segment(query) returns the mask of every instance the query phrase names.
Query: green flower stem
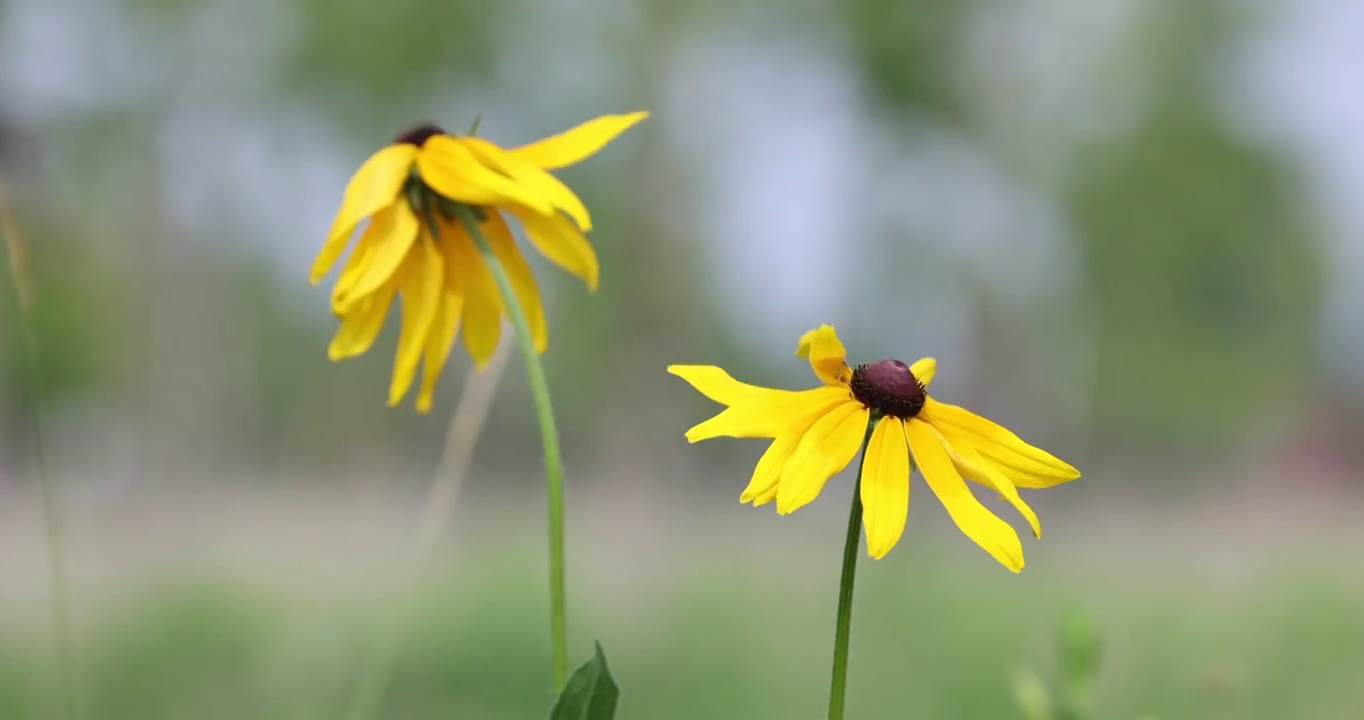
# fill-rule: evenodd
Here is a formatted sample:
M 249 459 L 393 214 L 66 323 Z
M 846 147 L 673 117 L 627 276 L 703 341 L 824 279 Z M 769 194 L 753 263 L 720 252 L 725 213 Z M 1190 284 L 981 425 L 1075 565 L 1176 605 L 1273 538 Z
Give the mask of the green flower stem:
M 879 418 L 873 418 L 868 423 L 862 446 L 858 477 L 853 490 L 844 548 L 839 593 L 828 716 L 830 720 L 842 720 L 844 713 L 853 595 L 860 540 L 863 510 L 860 498 L 860 488 L 867 446 Z
M 562 692 L 568 677 L 567 631 L 565 580 L 564 499 L 562 459 L 547 380 L 532 338 L 525 312 L 518 301 L 509 277 L 482 233 L 471 208 L 456 203 L 456 213 L 483 256 L 495 280 L 518 337 L 520 348 L 525 359 L 530 387 L 535 404 L 542 438 L 548 494 L 551 610 L 554 688 L 556 695 Z
M 67 554 L 65 544 L 64 523 L 57 484 L 48 467 L 41 418 L 41 395 L 43 384 L 40 347 L 33 325 L 32 310 L 33 296 L 31 279 L 23 262 L 25 248 L 10 215 L 4 186 L 0 185 L 0 233 L 9 252 L 11 277 L 18 298 L 28 385 L 31 390 L 32 418 L 35 457 L 45 529 L 53 626 L 54 658 L 57 675 L 57 690 L 62 696 L 58 702 L 64 719 L 73 719 L 79 714 L 74 664 L 74 646 L 69 599 Z

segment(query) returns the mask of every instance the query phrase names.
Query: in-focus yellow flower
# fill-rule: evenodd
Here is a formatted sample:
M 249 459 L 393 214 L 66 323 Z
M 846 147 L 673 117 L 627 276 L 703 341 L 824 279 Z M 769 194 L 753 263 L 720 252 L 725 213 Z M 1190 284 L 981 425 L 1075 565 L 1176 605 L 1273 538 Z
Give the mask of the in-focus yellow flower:
M 1016 531 L 977 500 L 963 478 L 997 491 L 1025 517 L 1036 537 L 1042 534 L 1036 514 L 1020 497 L 1017 488 L 1045 488 L 1080 477 L 1072 466 L 1018 438 L 1014 433 L 963 408 L 939 402 L 926 394 L 936 371 L 936 360 L 926 357 L 909 366 L 893 358 L 849 368 L 845 350 L 832 327 L 825 325 L 802 336 L 797 355 L 807 359 L 824 386 L 802 392 L 763 388 L 739 382 L 716 366 L 674 365 L 667 369 L 728 409 L 688 430 L 686 436 L 691 443 L 719 436 L 772 438 L 740 500 L 759 506 L 776 499 L 778 513 L 787 514 L 814 500 L 829 478 L 846 467 L 858 453 L 871 418 L 880 418 L 867 443 L 860 489 L 868 551 L 873 558 L 883 557 L 901 537 L 908 513 L 911 454 L 929 486 L 961 531 L 1015 573 L 1024 567 L 1023 550 Z
M 517 217 L 531 243 L 548 259 L 581 278 L 595 292 L 599 272 L 595 251 L 584 236 L 592 227 L 589 213 L 574 192 L 548 172 L 589 158 L 619 134 L 649 116 L 646 112 L 603 116 L 532 144 L 506 150 L 478 137 L 449 135 L 431 124 L 404 133 L 368 159 L 350 180 L 342 203 L 311 272 L 311 283 L 319 283 L 340 259 L 361 221 L 369 220 L 341 270 L 332 292 L 331 307 L 341 324 L 328 349 L 333 361 L 366 353 L 381 330 L 395 296 L 401 298 L 401 327 L 388 403 L 397 405 L 412 386 L 419 363 L 424 368 L 416 409 L 429 411 L 437 379 L 462 328 L 466 349 L 479 367 L 486 364 L 497 347 L 506 310 L 488 267 L 467 231 L 450 212 L 452 202 L 475 208 L 483 234 L 507 272 L 527 318 L 537 351 L 544 352 L 549 337 L 536 281 L 501 211 Z M 434 218 L 438 232 L 433 233 L 427 219 Z

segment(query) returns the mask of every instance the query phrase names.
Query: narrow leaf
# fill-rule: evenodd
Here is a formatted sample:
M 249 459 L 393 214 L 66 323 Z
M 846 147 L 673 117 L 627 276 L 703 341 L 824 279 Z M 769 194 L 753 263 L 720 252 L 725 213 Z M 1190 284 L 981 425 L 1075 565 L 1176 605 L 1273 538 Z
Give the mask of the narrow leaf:
M 551 720 L 609 720 L 613 719 L 620 691 L 611 676 L 601 646 L 597 642 L 593 657 L 573 673 L 558 700 L 551 716 Z

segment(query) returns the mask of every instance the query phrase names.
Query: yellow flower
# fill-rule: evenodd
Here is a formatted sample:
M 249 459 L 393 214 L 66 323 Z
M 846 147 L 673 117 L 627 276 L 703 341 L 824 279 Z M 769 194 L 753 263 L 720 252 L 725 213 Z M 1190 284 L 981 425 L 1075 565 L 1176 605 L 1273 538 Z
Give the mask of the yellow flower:
M 963 408 L 939 402 L 926 394 L 936 371 L 936 360 L 927 357 L 909 365 L 889 359 L 851 369 L 845 361 L 846 352 L 832 327 L 825 325 L 802 336 L 797 355 L 807 359 L 824 386 L 809 390 L 790 391 L 758 387 L 739 382 L 716 366 L 674 365 L 667 369 L 728 409 L 687 431 L 690 443 L 719 436 L 772 438 L 740 500 L 759 506 L 776 499 L 778 513 L 787 514 L 814 500 L 830 477 L 844 469 L 858 452 L 871 419 L 880 418 L 866 444 L 860 490 L 869 555 L 882 558 L 901 537 L 908 513 L 911 454 L 929 486 L 962 532 L 1015 573 L 1024 567 L 1023 549 L 1015 530 L 976 500 L 963 478 L 997 491 L 1025 517 L 1037 538 L 1041 532 L 1036 515 L 1020 497 L 1017 488 L 1045 488 L 1080 477 L 1076 469 L 1048 453 L 1026 443 L 1010 431 Z
M 531 243 L 548 259 L 583 279 L 594 292 L 598 283 L 598 259 L 584 234 L 591 230 L 591 216 L 574 192 L 548 172 L 586 159 L 649 114 L 607 115 L 529 145 L 505 150 L 482 138 L 449 135 L 431 124 L 407 132 L 369 158 L 349 181 L 342 204 L 311 270 L 311 283 L 321 282 L 345 251 L 359 223 L 369 219 L 332 288 L 331 307 L 341 324 L 328 349 L 333 361 L 366 353 L 381 330 L 395 296 L 401 297 L 401 327 L 388 403 L 396 406 L 410 389 L 419 363 L 424 369 L 417 400 L 418 412 L 429 410 L 437 380 L 462 327 L 467 350 L 480 368 L 488 362 L 497 346 L 506 310 L 488 267 L 465 228 L 449 212 L 452 202 L 474 207 L 483 234 L 507 272 L 526 316 L 538 351 L 546 350 L 548 336 L 543 307 L 535 279 L 500 210 L 516 216 Z M 438 232 L 433 233 L 427 218 L 434 218 Z

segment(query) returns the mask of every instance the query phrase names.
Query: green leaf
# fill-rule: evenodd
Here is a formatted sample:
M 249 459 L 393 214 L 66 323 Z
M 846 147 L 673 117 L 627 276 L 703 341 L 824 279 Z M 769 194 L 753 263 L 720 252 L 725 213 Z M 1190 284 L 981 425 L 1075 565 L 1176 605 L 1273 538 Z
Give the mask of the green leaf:
M 551 715 L 551 720 L 611 720 L 614 716 L 616 705 L 620 694 L 619 689 L 610 674 L 600 643 L 596 643 L 594 657 L 576 670 L 568 681 Z

